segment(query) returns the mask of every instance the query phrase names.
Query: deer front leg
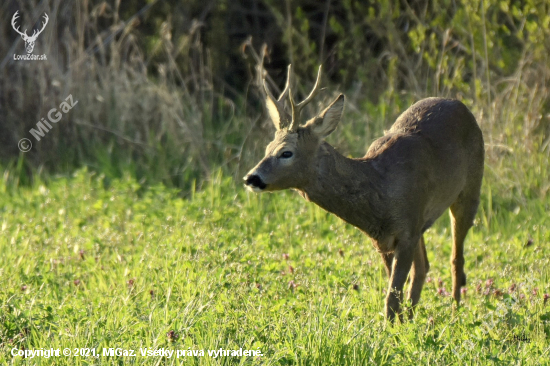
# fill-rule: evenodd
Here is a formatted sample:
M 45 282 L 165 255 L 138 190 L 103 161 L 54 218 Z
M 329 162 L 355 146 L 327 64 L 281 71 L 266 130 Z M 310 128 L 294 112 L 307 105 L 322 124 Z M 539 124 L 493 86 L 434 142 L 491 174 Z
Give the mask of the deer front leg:
M 391 278 L 392 267 L 393 259 L 393 253 L 380 253 L 383 260 L 388 277 L 389 278 Z
M 418 245 L 419 238 L 417 237 L 413 240 L 408 240 L 399 242 L 395 250 L 390 280 L 390 285 L 387 292 L 386 301 L 386 317 L 391 321 L 393 321 L 396 313 L 399 314 L 400 306 L 403 296 L 403 289 L 404 285 L 412 266 L 415 250 Z

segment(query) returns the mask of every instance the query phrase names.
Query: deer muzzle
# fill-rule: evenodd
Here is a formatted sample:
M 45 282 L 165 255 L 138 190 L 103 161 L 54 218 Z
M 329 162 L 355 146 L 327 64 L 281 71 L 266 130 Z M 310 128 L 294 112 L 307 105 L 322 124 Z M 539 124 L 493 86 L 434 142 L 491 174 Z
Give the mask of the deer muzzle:
M 253 174 L 249 174 L 244 177 L 245 182 L 245 186 L 252 191 L 256 192 L 260 192 L 264 190 L 267 186 L 267 184 L 263 182 L 263 181 L 259 175 Z

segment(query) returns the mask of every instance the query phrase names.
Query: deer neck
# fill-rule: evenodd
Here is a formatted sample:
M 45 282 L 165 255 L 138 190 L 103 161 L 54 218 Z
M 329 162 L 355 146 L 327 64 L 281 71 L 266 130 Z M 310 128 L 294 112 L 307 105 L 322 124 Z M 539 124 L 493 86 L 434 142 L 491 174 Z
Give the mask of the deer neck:
M 349 223 L 357 227 L 373 238 L 378 238 L 384 223 L 384 206 L 385 208 L 382 179 L 380 173 L 374 168 L 371 161 L 367 159 L 351 159 L 343 156 L 327 143 L 323 142 L 318 149 L 312 174 L 306 185 L 299 190 L 303 197 L 307 200 L 315 203 L 327 211 L 332 213 Z

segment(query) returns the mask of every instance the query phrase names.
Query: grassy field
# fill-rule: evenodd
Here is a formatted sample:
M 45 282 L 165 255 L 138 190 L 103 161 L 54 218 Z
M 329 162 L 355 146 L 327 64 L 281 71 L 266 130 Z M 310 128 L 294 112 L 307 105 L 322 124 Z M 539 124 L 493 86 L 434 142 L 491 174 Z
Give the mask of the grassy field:
M 0 185 L 1 228 L 0 245 L 0 364 L 23 364 L 22 357 L 11 357 L 12 349 L 60 349 L 93 348 L 100 357 L 35 357 L 31 364 L 204 364 L 300 364 L 304 365 L 425 364 L 437 365 L 494 364 L 543 365 L 550 361 L 550 301 L 544 300 L 549 292 L 550 266 L 547 248 L 550 241 L 549 198 L 536 193 L 548 188 L 548 167 L 544 155 L 535 154 L 525 158 L 523 166 L 509 160 L 510 169 L 506 179 L 494 173 L 507 171 L 506 166 L 488 165 L 481 206 L 475 224 L 468 237 L 465 249 L 468 284 L 463 307 L 453 310 L 450 288 L 450 227 L 446 214 L 425 234 L 431 268 L 414 321 L 391 326 L 384 319 L 382 312 L 387 279 L 380 259 L 367 238 L 357 230 L 291 192 L 257 195 L 245 192 L 240 183 L 218 172 L 206 186 L 185 198 L 161 186 L 144 188 L 130 177 L 113 182 L 82 169 L 69 177 L 59 177 L 27 187 L 13 187 L 7 169 Z M 263 356 L 208 356 L 207 350 L 229 349 L 260 350 Z M 185 357 L 141 356 L 139 348 L 185 350 Z M 137 352 L 135 357 L 103 356 L 103 348 L 120 348 Z M 505 192 L 512 175 L 522 176 L 523 192 Z M 188 356 L 187 350 L 204 351 L 205 356 Z
M 445 1 L 227 1 L 30 1 L 3 1 L 0 16 L 7 23 L 19 11 L 18 25 L 31 31 L 47 13 L 52 21 L 37 43 L 37 52 L 47 54 L 48 62 L 11 62 L 11 52 L 24 52 L 22 39 L 7 25 L 0 29 L 0 49 L 9 50 L 0 67 L 0 364 L 95 365 L 105 364 L 188 365 L 248 364 L 255 365 L 550 365 L 550 125 L 550 14 L 548 2 L 531 0 L 490 2 L 477 0 Z M 467 286 L 460 309 L 452 307 L 450 267 L 451 235 L 447 213 L 425 235 L 431 269 L 414 320 L 389 325 L 382 314 L 387 280 L 381 260 L 364 234 L 291 192 L 257 195 L 245 192 L 240 177 L 257 162 L 274 130 L 261 111 L 263 87 L 255 79 L 263 42 L 268 45 L 264 66 L 273 80 L 269 87 L 283 86 L 285 66 L 291 62 L 296 72 L 295 93 L 304 97 L 311 88 L 318 64 L 323 64 L 323 98 L 310 105 L 309 117 L 342 91 L 347 95 L 343 123 L 328 140 L 345 155 L 358 156 L 412 103 L 428 95 L 461 99 L 472 111 L 484 133 L 486 154 L 481 206 L 465 245 Z M 30 131 L 70 94 L 78 103 L 44 138 L 35 140 Z M 60 350 L 60 356 L 24 359 L 13 352 Z M 24 155 L 16 147 L 21 138 L 33 138 L 33 149 Z M 180 356 L 141 356 L 151 350 L 180 350 Z M 244 355 L 219 355 L 219 350 L 242 350 Z M 249 349 L 262 354 L 250 357 Z

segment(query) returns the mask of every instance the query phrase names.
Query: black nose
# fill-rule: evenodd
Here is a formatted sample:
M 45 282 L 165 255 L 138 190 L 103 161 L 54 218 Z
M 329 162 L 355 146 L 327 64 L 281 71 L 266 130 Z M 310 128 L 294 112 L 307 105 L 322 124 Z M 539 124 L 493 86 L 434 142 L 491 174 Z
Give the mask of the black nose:
M 256 187 L 261 189 L 265 189 L 266 187 L 266 185 L 261 179 L 258 175 L 251 175 L 246 177 L 245 178 L 245 183 L 246 185 Z

